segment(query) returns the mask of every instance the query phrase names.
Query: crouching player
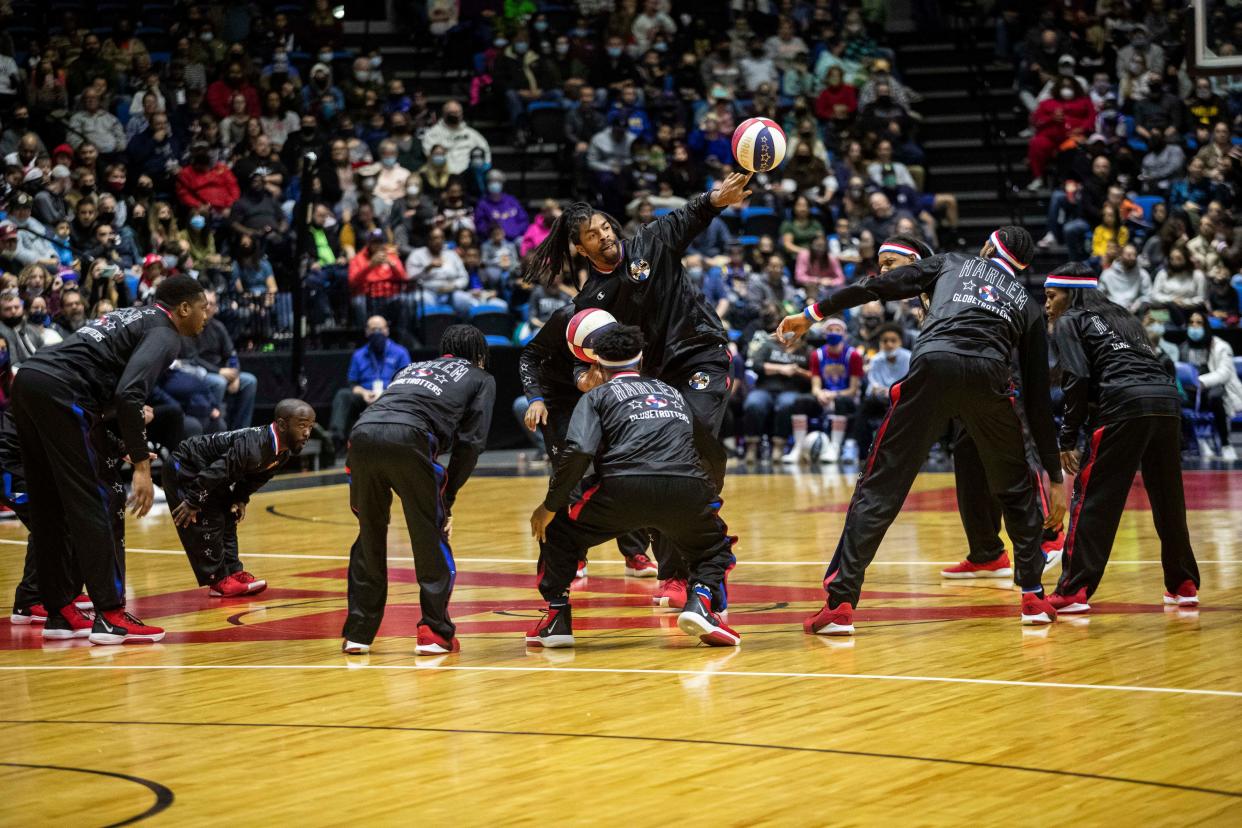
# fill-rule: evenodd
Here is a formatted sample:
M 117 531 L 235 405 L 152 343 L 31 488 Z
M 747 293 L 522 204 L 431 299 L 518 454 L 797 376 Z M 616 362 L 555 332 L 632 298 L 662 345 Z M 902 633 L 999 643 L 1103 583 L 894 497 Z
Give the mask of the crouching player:
M 690 572 L 691 587 L 677 626 L 711 646 L 736 646 L 741 636 L 725 624 L 719 613 L 727 606 L 723 580 L 735 561 L 731 551 L 734 541 L 717 512 L 722 504 L 702 467 L 695 447 L 693 415 L 682 395 L 668 384 L 639 375 L 644 340 L 639 328 L 619 325 L 599 335 L 594 349 L 608 380 L 580 398 L 570 422 L 564 450 L 553 473 L 545 501 L 531 514 L 532 534 L 540 540 L 544 566 L 538 588 L 548 604 L 548 613 L 526 636 L 528 646 L 563 647 L 573 646 L 569 593 L 580 549 L 592 547 L 644 526 L 662 532 L 683 555 Z M 593 461 L 600 482 L 571 505 L 569 495 Z
M 268 585 L 245 570 L 238 556 L 237 524 L 244 519 L 249 497 L 264 485 L 293 456 L 302 452 L 315 421 L 315 410 L 299 399 L 284 399 L 276 406 L 274 420 L 270 425 L 194 437 L 181 442 L 163 468 L 163 483 L 175 526 L 199 585 L 209 587 L 210 597 L 238 597 L 260 593 Z

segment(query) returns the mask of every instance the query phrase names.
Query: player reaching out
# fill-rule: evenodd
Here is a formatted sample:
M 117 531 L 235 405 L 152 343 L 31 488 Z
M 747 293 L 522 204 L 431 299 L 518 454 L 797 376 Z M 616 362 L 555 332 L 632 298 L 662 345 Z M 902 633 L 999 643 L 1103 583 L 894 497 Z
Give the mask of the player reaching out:
M 827 299 L 783 320 L 775 335 L 790 347 L 819 319 L 868 301 L 908 299 L 926 293 L 930 301 L 922 332 L 915 345 L 908 376 L 890 390 L 890 411 L 881 425 L 850 504 L 841 537 L 823 582 L 828 595 L 826 605 L 803 625 L 808 633 L 850 634 L 866 568 L 900 508 L 929 451 L 953 418 L 959 418 L 978 447 L 990 489 L 1003 504 L 1006 526 L 1014 543 L 1022 596 L 1021 618 L 1027 624 L 1051 623 L 1057 612 L 1044 596 L 1041 580 L 1044 560 L 1040 547 L 1041 526 L 1060 525 L 1066 508 L 1049 395 L 1047 334 L 1043 314 L 1015 273 L 1026 267 L 1034 245 L 1027 231 L 1009 225 L 994 232 L 977 256 L 950 254 L 933 256 L 838 290 Z M 1042 518 L 1025 460 L 1021 427 L 1009 398 L 1010 356 L 1016 347 L 1026 387 L 1025 407 L 1042 463 L 1052 479 L 1049 516 Z

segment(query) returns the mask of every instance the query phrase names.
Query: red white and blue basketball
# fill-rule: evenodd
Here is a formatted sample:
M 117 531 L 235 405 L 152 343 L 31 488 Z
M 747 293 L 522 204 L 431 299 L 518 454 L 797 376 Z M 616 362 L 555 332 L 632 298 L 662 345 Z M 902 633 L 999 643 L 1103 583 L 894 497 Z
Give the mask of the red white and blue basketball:
M 781 127 L 771 119 L 756 117 L 742 122 L 733 133 L 732 148 L 735 159 L 745 169 L 751 172 L 768 172 L 779 166 L 783 161 L 786 150 L 786 137 Z
M 574 315 L 568 325 L 566 335 L 568 346 L 575 357 L 585 362 L 593 363 L 598 360 L 592 346 L 593 339 L 602 331 L 617 324 L 616 319 L 607 311 L 600 309 L 586 309 Z

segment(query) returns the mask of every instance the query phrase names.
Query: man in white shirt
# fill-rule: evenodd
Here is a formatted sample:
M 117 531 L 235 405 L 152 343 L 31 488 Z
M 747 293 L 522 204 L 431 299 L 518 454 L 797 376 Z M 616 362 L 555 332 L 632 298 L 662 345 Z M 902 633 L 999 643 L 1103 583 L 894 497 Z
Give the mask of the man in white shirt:
M 635 17 L 632 27 L 636 55 L 641 55 L 649 49 L 658 34 L 663 33 L 670 39 L 675 35 L 677 28 L 676 24 L 670 15 L 660 9 L 660 0 L 645 0 L 642 13 Z
M 462 105 L 457 100 L 450 100 L 443 105 L 441 120 L 425 132 L 422 141 L 424 151 L 429 155 L 433 147 L 439 145 L 447 149 L 447 168 L 452 175 L 460 175 L 469 167 L 471 151 L 478 147 L 484 154 L 484 162 L 491 164 L 491 147 L 483 136 L 464 122 Z
M 424 302 L 437 302 L 451 305 L 460 316 L 468 317 L 470 310 L 480 303 L 468 292 L 469 282 L 468 273 L 458 253 L 445 247 L 444 231 L 437 227 L 429 232 L 426 246 L 413 249 L 406 262 L 406 271 L 409 277 L 417 281 L 424 292 Z
M 1120 256 L 1107 268 L 1103 271 L 1099 279 L 1098 288 L 1109 300 L 1126 308 L 1132 312 L 1137 312 L 1139 307 L 1149 302 L 1153 283 L 1149 272 L 1138 263 L 1138 251 L 1134 244 L 1127 244 L 1122 249 Z

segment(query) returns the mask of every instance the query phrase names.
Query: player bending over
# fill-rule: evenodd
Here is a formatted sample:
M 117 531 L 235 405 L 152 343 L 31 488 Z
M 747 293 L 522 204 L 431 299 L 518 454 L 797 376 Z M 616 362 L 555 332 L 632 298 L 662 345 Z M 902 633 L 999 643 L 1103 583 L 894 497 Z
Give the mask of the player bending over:
M 238 597 L 260 593 L 268 584 L 245 571 L 238 554 L 237 524 L 244 519 L 249 498 L 272 478 L 277 471 L 304 448 L 315 421 L 315 411 L 306 403 L 297 399 L 285 399 L 277 404 L 273 422 L 267 426 L 247 428 L 185 439 L 172 453 L 171 461 L 163 466 L 163 482 L 173 520 L 199 586 L 208 586 L 210 597 Z
M 598 335 L 594 348 L 608 380 L 583 396 L 574 409 L 563 451 L 551 479 L 546 499 L 531 515 L 532 534 L 540 540 L 544 567 L 538 589 L 548 602 L 548 613 L 526 636 L 528 646 L 565 647 L 574 645 L 568 592 L 574 576 L 578 550 L 598 545 L 639 527 L 652 527 L 677 547 L 689 568 L 690 590 L 677 624 L 685 632 L 714 647 L 739 645 L 741 636 L 726 625 L 717 611 L 724 605 L 723 580 L 735 561 L 730 549 L 734 541 L 718 514 L 721 503 L 699 460 L 694 441 L 695 424 L 688 402 L 676 388 L 641 375 L 644 337 L 636 327 L 619 325 Z M 570 494 L 592 462 L 601 481 L 570 505 Z
M 343 628 L 343 653 L 352 654 L 368 653 L 382 620 L 387 598 L 387 534 L 393 493 L 400 497 L 414 557 L 423 616 L 417 627 L 416 654 L 433 655 L 460 651 L 448 610 L 457 568 L 450 549 L 451 510 L 459 490 L 469 478 L 486 443 L 495 397 L 495 379 L 485 371 L 489 350 L 482 332 L 468 325 L 452 325 L 442 335 L 439 358 L 412 364 L 399 371 L 384 394 L 361 416 L 351 434 L 348 457 L 350 475 L 350 505 L 359 521 L 359 534 L 350 551 L 348 578 L 349 612 Z M 438 464 L 438 455 L 452 450 L 448 469 Z

